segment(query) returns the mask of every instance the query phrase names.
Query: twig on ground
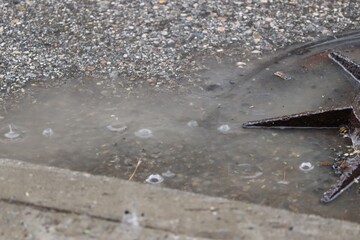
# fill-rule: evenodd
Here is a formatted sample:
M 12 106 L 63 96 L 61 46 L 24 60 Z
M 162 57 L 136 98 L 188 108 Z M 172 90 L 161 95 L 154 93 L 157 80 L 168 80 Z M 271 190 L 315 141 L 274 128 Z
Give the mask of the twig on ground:
M 129 181 L 131 181 L 135 174 L 138 168 L 142 161 L 141 162 L 141 158 L 139 159 L 138 160 L 138 161 L 134 170 L 132 174 L 128 180 Z

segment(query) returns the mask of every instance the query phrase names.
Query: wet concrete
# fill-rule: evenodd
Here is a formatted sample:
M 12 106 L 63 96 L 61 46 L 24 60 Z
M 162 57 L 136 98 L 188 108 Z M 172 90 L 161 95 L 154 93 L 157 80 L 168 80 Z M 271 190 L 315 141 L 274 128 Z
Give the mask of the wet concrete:
M 44 239 L 82 239 L 95 238 L 118 239 L 122 237 L 129 239 L 276 239 L 339 239 L 339 237 L 349 239 L 357 239 L 360 232 L 360 224 L 332 219 L 327 219 L 312 215 L 296 214 L 288 211 L 235 201 L 231 201 L 221 198 L 217 198 L 156 187 L 151 187 L 118 179 L 91 175 L 83 173 L 24 163 L 14 160 L 0 159 L 0 206 L 2 210 L 0 236 L 9 239 L 26 239 L 40 237 Z
M 187 86 L 177 91 L 160 89 L 156 91 L 145 87 L 126 92 L 116 79 L 89 77 L 68 81 L 64 85 L 52 88 L 43 88 L 39 82 L 29 88 L 23 101 L 2 112 L 0 157 L 17 159 L 37 164 L 54 166 L 101 175 L 129 179 L 140 161 L 142 161 L 133 177 L 134 181 L 144 183 L 149 176 L 159 174 L 163 179 L 159 186 L 177 189 L 287 209 L 297 212 L 308 213 L 360 222 L 357 201 L 360 197 L 353 188 L 332 205 L 323 205 L 319 203 L 320 196 L 336 179 L 330 168 L 318 166 L 318 162 L 335 158 L 338 152 L 346 152 L 350 143 L 339 137 L 337 130 L 288 131 L 246 130 L 241 128 L 242 123 L 252 119 L 257 119 L 340 105 L 351 100 L 354 93 L 353 87 L 339 69 L 326 57 L 325 50 L 336 47 L 346 51 L 356 60 L 360 60 L 357 48 L 336 42 L 331 45 L 315 46 L 302 54 L 251 61 L 247 61 L 243 55 L 240 59 L 213 58 L 205 62 L 209 70 L 194 75 L 194 86 Z M 310 162 L 314 169 L 306 173 L 299 168 L 303 162 Z M 273 74 L 280 70 L 291 78 L 283 79 Z M 10 130 L 9 126 L 18 137 L 11 138 L 6 137 Z

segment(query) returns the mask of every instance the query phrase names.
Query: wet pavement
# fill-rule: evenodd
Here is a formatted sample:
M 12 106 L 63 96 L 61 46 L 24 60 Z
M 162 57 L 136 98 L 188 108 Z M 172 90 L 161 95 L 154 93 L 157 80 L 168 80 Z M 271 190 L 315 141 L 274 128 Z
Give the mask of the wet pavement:
M 333 219 L 325 219 L 318 216 L 294 213 L 279 209 L 275 209 L 258 205 L 195 194 L 152 186 L 147 186 L 118 179 L 98 176 L 66 170 L 41 166 L 5 159 L 0 159 L 0 190 L 0 206 L 2 210 L 2 215 L 0 219 L 0 236 L 6 239 L 27 239 L 31 238 L 52 239 L 163 239 L 291 239 L 299 240 L 306 239 L 357 239 L 360 229 L 359 224 Z
M 294 213 L 307 213 L 359 222 L 359 211 L 356 203 L 360 198 L 355 186 L 329 205 L 319 204 L 319 197 L 338 178 L 330 167 L 319 166 L 319 161 L 332 160 L 337 156 L 351 151 L 350 142 L 340 137 L 337 130 L 296 131 L 278 130 L 245 130 L 240 127 L 246 121 L 339 105 L 352 99 L 355 88 L 322 51 L 336 48 L 360 62 L 358 46 L 359 31 L 346 32 L 357 27 L 360 20 L 357 1 L 325 2 L 321 0 L 261 1 L 129 1 L 11 1 L 0 1 L 0 157 L 17 159 L 23 162 L 1 160 L 1 204 L 2 213 L 0 235 L 8 239 L 51 238 L 76 239 L 100 238 L 115 239 L 133 237 L 168 239 L 216 238 L 336 239 L 346 237 L 354 240 L 359 234 L 358 224 Z M 142 227 L 130 225 L 133 214 L 127 214 L 129 208 L 138 211 L 147 210 Z M 170 190 L 177 189 L 235 200 L 231 201 Z M 62 168 L 119 178 L 115 179 L 67 171 Z M 284 47 L 315 40 L 302 47 L 292 47 L 278 51 Z M 120 179 L 131 179 L 135 184 Z M 272 209 L 260 205 L 276 207 Z
M 115 177 L 172 188 L 286 209 L 297 212 L 314 214 L 360 222 L 357 201 L 360 197 L 354 187 L 331 205 L 319 204 L 319 197 L 337 178 L 330 168 L 318 166 L 320 161 L 332 160 L 341 152 L 350 151 L 348 141 L 340 137 L 337 130 L 245 130 L 240 126 L 246 121 L 339 105 L 352 99 L 355 92 L 351 83 L 326 56 L 323 51 L 334 48 L 343 50 L 356 60 L 360 60 L 356 35 L 328 43 L 321 43 L 305 48 L 308 52 L 286 56 L 289 51 L 262 59 L 248 61 L 244 58 L 230 59 L 214 57 L 207 60 L 206 71 L 200 72 L 193 79 L 197 87 L 188 87 L 179 91 L 155 90 L 146 87 L 138 88 L 130 93 L 117 84 L 118 80 L 111 78 L 83 77 L 54 88 L 45 88 L 39 83 L 35 83 L 28 89 L 22 102 L 3 110 L 1 124 L 2 141 L 0 157 L 17 159 L 43 165 L 47 165 Z M 280 71 L 290 78 L 278 77 Z

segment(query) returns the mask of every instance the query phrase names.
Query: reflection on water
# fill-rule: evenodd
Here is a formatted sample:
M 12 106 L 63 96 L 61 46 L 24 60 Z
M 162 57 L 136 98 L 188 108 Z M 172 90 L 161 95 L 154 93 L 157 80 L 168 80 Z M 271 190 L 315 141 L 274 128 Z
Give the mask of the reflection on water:
M 244 70 L 235 66 L 214 65 L 203 76 L 207 76 L 202 89 L 194 89 L 188 94 L 162 93 L 144 90 L 128 95 L 116 87 L 112 81 L 107 82 L 98 79 L 75 81 L 60 87 L 51 89 L 31 88 L 29 95 L 17 110 L 9 111 L 0 122 L 2 129 L 2 140 L 8 135 L 20 134 L 22 141 L 4 141 L 0 146 L 0 157 L 13 158 L 31 162 L 127 179 L 134 173 L 132 180 L 168 187 L 288 209 L 293 211 L 315 214 L 360 222 L 358 203 L 360 196 L 353 187 L 334 202 L 326 205 L 319 203 L 319 198 L 337 178 L 329 167 L 319 167 L 319 161 L 332 160 L 339 151 L 347 151 L 349 142 L 338 135 L 337 130 L 250 130 L 241 128 L 242 123 L 251 120 L 293 113 L 346 103 L 354 96 L 351 84 L 333 63 L 319 53 L 320 49 L 304 55 L 286 58 L 273 63 L 252 74 L 241 75 Z M 272 74 L 278 71 L 286 72 L 292 79 L 286 80 Z M 353 48 L 352 57 L 360 56 L 357 50 Z

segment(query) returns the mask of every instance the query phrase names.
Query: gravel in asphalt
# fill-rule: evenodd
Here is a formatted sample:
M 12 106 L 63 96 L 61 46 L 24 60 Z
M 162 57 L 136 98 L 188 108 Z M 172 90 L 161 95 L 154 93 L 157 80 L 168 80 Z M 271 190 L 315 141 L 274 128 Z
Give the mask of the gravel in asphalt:
M 289 45 L 313 40 L 322 36 L 331 35 L 355 28 L 360 19 L 358 1 L 288 0 L 256 0 L 236 1 L 198 0 L 108 1 L 102 0 L 94 1 L 16 0 L 8 1 L 0 0 L 0 88 L 2 95 L 21 90 L 30 81 L 51 81 L 55 79 L 67 79 L 88 74 L 96 74 L 120 81 L 126 86 L 134 86 L 138 84 L 161 85 L 168 86 L 189 81 L 190 77 L 189 72 L 201 70 L 202 66 L 195 61 L 197 56 L 213 55 L 225 51 L 227 55 L 236 54 L 239 48 L 244 49 L 255 55 L 272 52 Z

